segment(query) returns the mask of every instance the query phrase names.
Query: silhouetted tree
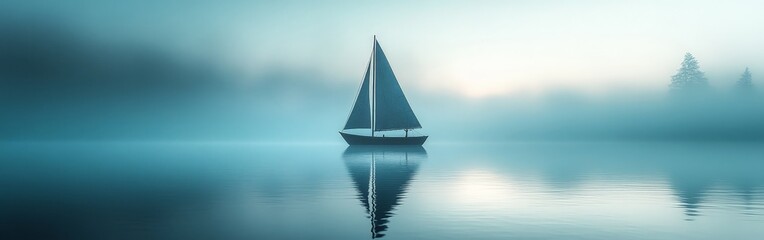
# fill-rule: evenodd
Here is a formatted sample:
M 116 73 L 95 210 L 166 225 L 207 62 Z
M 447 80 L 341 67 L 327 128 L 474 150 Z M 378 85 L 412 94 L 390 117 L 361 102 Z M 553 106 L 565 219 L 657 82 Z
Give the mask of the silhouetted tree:
M 738 81 L 737 82 L 737 87 L 740 89 L 748 90 L 753 88 L 752 80 L 752 76 L 749 70 L 749 68 L 746 68 L 745 70 Z
M 708 83 L 704 73 L 700 71 L 700 68 L 697 60 L 690 53 L 686 53 L 683 61 L 680 68 L 677 73 L 673 76 L 671 81 L 670 88 L 673 91 L 684 91 L 689 90 L 704 89 L 708 87 Z

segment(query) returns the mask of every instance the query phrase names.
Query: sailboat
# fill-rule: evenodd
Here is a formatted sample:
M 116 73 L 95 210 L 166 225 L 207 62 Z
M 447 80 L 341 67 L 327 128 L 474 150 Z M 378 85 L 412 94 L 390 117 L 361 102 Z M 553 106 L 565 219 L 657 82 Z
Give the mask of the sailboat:
M 422 145 L 426 140 L 428 136 L 424 135 L 409 135 L 413 130 L 422 128 L 418 120 L 410 106 L 398 82 L 386 57 L 374 35 L 373 50 L 351 112 L 343 129 L 339 132 L 349 145 Z M 367 135 L 360 133 L 347 130 L 368 129 L 371 134 Z M 401 130 L 403 130 L 403 136 L 398 136 Z

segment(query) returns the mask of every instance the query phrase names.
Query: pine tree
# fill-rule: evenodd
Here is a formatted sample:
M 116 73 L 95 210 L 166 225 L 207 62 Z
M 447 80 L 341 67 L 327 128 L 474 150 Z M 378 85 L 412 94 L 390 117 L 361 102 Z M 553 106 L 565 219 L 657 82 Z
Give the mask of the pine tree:
M 689 90 L 704 89 L 708 87 L 708 82 L 703 72 L 701 72 L 698 62 L 691 53 L 686 53 L 683 61 L 680 68 L 677 73 L 673 76 L 671 81 L 670 88 L 673 91 L 684 91 Z
M 748 90 L 753 88 L 752 80 L 752 76 L 748 68 L 745 69 L 745 70 L 738 81 L 737 82 L 737 87 L 740 89 Z

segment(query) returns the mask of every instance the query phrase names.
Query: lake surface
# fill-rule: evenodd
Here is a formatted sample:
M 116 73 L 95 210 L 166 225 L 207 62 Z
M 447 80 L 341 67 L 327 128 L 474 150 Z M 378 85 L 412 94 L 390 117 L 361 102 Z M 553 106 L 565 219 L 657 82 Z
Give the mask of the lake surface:
M 161 143 L 8 143 L 0 145 L 0 239 L 426 239 L 762 239 L 764 230 L 764 143 L 672 143 L 614 142 L 580 143 L 550 143 L 428 144 L 423 147 L 351 148 L 340 144 Z

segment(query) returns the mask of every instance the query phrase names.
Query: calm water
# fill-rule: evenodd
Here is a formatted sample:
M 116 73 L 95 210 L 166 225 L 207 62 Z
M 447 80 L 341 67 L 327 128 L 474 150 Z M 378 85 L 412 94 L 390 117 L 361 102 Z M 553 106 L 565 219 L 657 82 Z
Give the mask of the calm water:
M 0 239 L 432 239 L 760 239 L 764 234 L 764 143 L 632 143 L 517 143 L 495 144 L 429 144 L 422 148 L 349 148 L 343 145 L 293 145 L 170 143 L 66 143 L 4 144 L 0 146 Z

